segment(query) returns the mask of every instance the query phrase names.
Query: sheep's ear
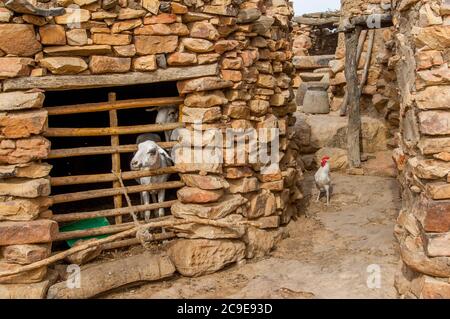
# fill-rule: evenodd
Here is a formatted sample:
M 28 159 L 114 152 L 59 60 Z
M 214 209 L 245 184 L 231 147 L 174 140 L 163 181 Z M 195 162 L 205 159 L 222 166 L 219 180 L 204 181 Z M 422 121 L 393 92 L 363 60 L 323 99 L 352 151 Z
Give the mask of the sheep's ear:
M 155 107 L 151 108 L 149 108 L 144 111 L 151 112 L 155 111 L 158 109 Z
M 159 152 L 161 156 L 165 158 L 167 162 L 170 162 L 168 163 L 173 164 L 173 161 L 169 154 L 163 149 L 161 148 L 159 148 Z

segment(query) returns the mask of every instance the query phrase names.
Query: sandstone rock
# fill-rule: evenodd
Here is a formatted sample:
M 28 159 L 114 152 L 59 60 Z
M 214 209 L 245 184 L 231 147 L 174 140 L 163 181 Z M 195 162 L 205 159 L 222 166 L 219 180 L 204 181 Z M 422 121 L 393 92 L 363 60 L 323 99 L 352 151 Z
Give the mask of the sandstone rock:
M 212 53 L 210 54 L 199 54 L 198 57 L 198 63 L 199 65 L 206 64 L 210 64 L 218 61 L 220 57 L 220 55 L 218 54 Z
M 45 278 L 47 271 L 47 267 L 44 266 L 36 269 L 24 272 L 14 275 L 4 277 L 0 277 L 0 284 L 26 284 L 39 282 Z M 10 263 L 2 262 L 0 260 L 0 272 L 12 271 L 20 267 L 20 265 Z
M 200 21 L 198 22 L 194 22 L 190 29 L 190 36 L 194 38 L 201 38 L 210 40 L 214 41 L 219 40 L 220 36 L 217 30 L 211 23 L 204 21 Z
M 3 23 L 8 23 L 13 15 L 13 12 L 5 8 L 0 8 L 0 22 Z
M 23 245 L 13 245 L 2 247 L 0 247 L 0 256 L 2 256 L 4 261 L 8 263 L 12 263 L 24 265 L 30 264 L 41 260 L 46 258 L 50 256 L 51 252 L 51 244 L 27 244 Z
M 423 276 L 421 284 L 421 291 L 420 295 L 419 295 L 421 299 L 450 299 L 450 284 L 447 280 L 438 279 L 428 276 Z
M 250 201 L 250 205 L 244 216 L 249 219 L 253 219 L 258 218 L 264 216 L 269 216 L 275 214 L 275 196 L 270 192 L 265 191 L 253 197 Z
M 57 25 L 46 25 L 39 28 L 39 34 L 41 38 L 41 43 L 47 45 L 65 45 L 66 43 L 66 34 L 63 26 Z
M 297 70 L 298 69 L 311 69 L 327 67 L 331 61 L 335 59 L 335 55 L 323 55 L 321 56 L 295 56 L 293 59 L 293 63 Z
M 438 200 L 441 199 L 450 199 L 450 184 L 442 182 L 439 182 L 435 183 L 428 183 L 426 186 L 426 190 L 432 199 Z
M 266 230 L 260 229 L 253 227 L 248 227 L 246 235 L 243 240 L 246 242 L 246 258 L 260 258 L 265 256 L 269 254 L 272 249 L 282 240 L 284 231 L 283 229 L 271 230 Z
M 272 25 L 274 24 L 275 20 L 273 17 L 271 17 L 263 15 L 257 20 L 253 22 L 253 26 L 252 31 L 261 35 L 263 35 L 267 32 L 268 32 Z
M 177 196 L 179 200 L 183 203 L 206 203 L 215 202 L 219 200 L 223 195 L 223 190 L 204 190 L 199 188 L 191 187 L 183 187 L 177 191 Z
M 188 123 L 208 123 L 213 122 L 221 118 L 222 115 L 220 107 L 202 108 L 191 108 L 185 107 L 182 109 L 183 115 L 183 122 Z
M 31 71 L 30 66 L 34 64 L 34 60 L 27 58 L 4 57 L 0 57 L 0 79 L 16 77 L 21 76 L 29 76 Z
M 69 263 L 73 264 L 82 265 L 88 263 L 88 262 L 93 260 L 101 254 L 102 250 L 102 246 L 101 245 L 99 246 L 94 246 L 71 255 L 65 258 Z M 90 238 L 92 239 L 82 240 L 77 240 L 73 246 L 74 247 L 91 242 L 94 242 L 98 239 L 94 238 Z
M 251 100 L 249 103 L 249 107 L 252 113 L 253 113 L 258 116 L 260 116 L 266 114 L 271 105 L 270 102 L 262 100 Z
M 118 17 L 116 17 L 120 20 L 125 20 L 134 19 L 142 17 L 146 14 L 146 11 L 144 10 L 140 10 L 129 8 L 121 8 L 119 11 Z
M 89 65 L 90 70 L 93 74 L 114 73 L 121 73 L 128 72 L 131 67 L 131 58 L 121 58 L 102 56 L 92 56 Z
M 90 17 L 90 11 L 85 9 L 73 8 L 66 8 L 65 10 L 66 14 L 54 17 L 56 24 L 73 25 L 78 24 L 89 21 Z
M 46 47 L 44 50 L 45 53 L 51 56 L 85 56 L 100 55 L 113 53 L 112 52 L 111 46 L 107 45 L 88 45 L 84 46 L 62 46 Z
M 188 12 L 188 7 L 181 4 L 174 2 L 171 3 L 172 12 L 175 14 L 187 14 Z
M 180 52 L 176 52 L 171 54 L 170 54 L 167 60 L 167 63 L 171 66 L 183 66 L 192 65 L 197 63 L 197 57 L 195 54 Z
M 428 155 L 445 151 L 446 152 L 450 152 L 450 138 L 445 137 L 439 138 L 434 138 L 422 137 L 417 146 L 418 146 L 423 155 Z
M 41 44 L 37 41 L 33 26 L 24 24 L 0 24 L 0 50 L 1 50 L 8 54 L 19 56 L 31 56 L 40 51 L 42 48 Z
M 153 71 L 157 69 L 158 67 L 155 55 L 147 55 L 149 56 L 145 56 L 139 57 L 133 60 L 133 70 L 138 71 Z
M 58 231 L 58 225 L 55 221 L 47 220 L 38 220 L 34 221 L 21 222 L 17 221 L 14 222 L 8 221 L 0 223 L 0 245 L 3 246 L 21 244 L 29 244 L 46 243 L 51 242 Z
M 245 177 L 247 178 L 228 180 L 230 181 L 228 181 L 230 185 L 229 190 L 230 193 L 247 193 L 257 191 L 259 188 L 259 183 L 257 178 L 255 177 Z
M 184 38 L 182 42 L 185 48 L 191 51 L 198 53 L 203 53 L 210 52 L 214 50 L 214 43 L 208 40 L 195 38 Z
M 450 133 L 450 126 L 449 119 L 450 121 L 450 116 L 447 112 L 433 111 L 423 111 L 425 112 L 420 112 L 418 117 L 419 119 L 419 126 L 422 134 L 433 135 L 445 135 Z
M 427 256 L 432 257 L 440 257 L 438 256 L 446 257 L 450 257 L 450 232 L 445 233 L 433 234 L 425 234 L 425 249 Z
M 133 43 L 129 45 L 119 46 L 114 46 L 113 49 L 114 53 L 119 56 L 122 57 L 134 57 L 132 56 L 136 55 L 136 49 Z
M 43 102 L 45 97 L 43 93 L 39 92 L 35 92 L 31 93 L 17 91 L 15 92 L 0 93 L 0 111 L 7 111 L 28 109 L 35 108 L 39 108 L 43 106 Z
M 261 87 L 266 88 L 272 89 L 276 87 L 277 83 L 275 78 L 271 75 L 265 74 L 259 74 L 258 78 L 257 85 Z
M 131 43 L 132 37 L 131 35 L 123 34 L 113 34 L 99 33 L 95 33 L 93 36 L 93 40 L 94 44 L 107 45 L 113 45 L 117 46 L 122 45 L 127 45 Z
M 49 70 L 53 74 L 60 75 L 77 74 L 82 72 L 88 69 L 88 66 L 84 60 L 80 58 L 72 57 L 49 57 L 40 60 L 39 62 L 41 66 Z
M 225 97 L 222 91 L 213 91 L 211 92 L 203 92 L 190 94 L 186 97 L 184 102 L 185 106 L 190 107 L 208 108 L 210 107 L 224 105 L 229 101 Z
M 180 218 L 192 216 L 201 217 L 199 218 L 218 219 L 223 218 L 232 213 L 236 213 L 240 210 L 238 208 L 247 202 L 247 199 L 246 199 L 240 195 L 236 194 L 234 195 L 225 195 L 220 202 L 211 204 L 190 204 L 176 203 L 171 207 L 171 211 L 174 216 Z
M 255 8 L 248 8 L 244 9 L 241 9 L 237 17 L 237 23 L 245 24 L 246 23 L 250 23 L 260 18 L 261 16 L 261 12 L 259 9 Z
M 412 169 L 415 175 L 420 178 L 427 179 L 439 179 L 443 177 L 447 176 L 450 171 L 450 163 L 446 162 L 443 162 L 435 160 L 431 160 L 426 159 L 422 160 L 415 158 L 409 158 L 408 164 Z
M 191 79 L 177 82 L 177 87 L 180 94 L 184 94 L 189 93 L 202 91 L 215 90 L 227 88 L 231 87 L 234 84 L 230 81 L 225 81 L 218 77 L 203 77 L 201 78 Z
M 55 283 L 58 279 L 58 275 L 53 271 L 49 270 L 46 276 L 43 281 L 37 283 L 23 284 L 0 284 L 0 299 L 45 299 L 49 286 Z
M 315 155 L 314 160 L 316 164 L 316 167 L 320 167 L 321 159 L 325 156 L 330 157 L 330 167 L 331 171 L 335 171 L 344 169 L 348 168 L 348 158 L 347 151 L 339 148 L 335 148 L 325 147 L 316 152 Z
M 27 221 L 35 219 L 39 216 L 41 209 L 44 204 L 41 199 L 20 199 L 8 197 L 0 197 L 0 221 Z
M 177 22 L 177 15 L 173 13 L 170 14 L 166 13 L 162 13 L 160 14 L 144 18 L 144 24 L 169 24 Z
M 134 29 L 134 35 L 152 35 L 156 36 L 169 35 L 173 35 L 184 36 L 189 35 L 189 30 L 184 24 L 180 23 L 175 23 L 171 24 L 156 24 L 146 25 L 142 27 Z
M 186 185 L 191 187 L 195 187 L 206 190 L 216 190 L 229 187 L 229 183 L 222 177 L 218 175 L 206 175 L 206 176 L 191 174 L 184 174 L 180 176 Z
M 0 164 L 12 164 L 27 163 L 36 160 L 47 158 L 50 150 L 50 142 L 46 139 L 40 136 L 35 137 L 31 137 L 27 139 L 11 140 L 0 140 Z
M 48 176 L 50 171 L 52 167 L 50 164 L 44 163 L 27 163 L 25 164 L 10 165 L 4 166 L 0 166 L 0 178 L 20 177 L 31 178 L 39 178 Z
M 416 103 L 418 108 L 425 110 L 434 109 L 446 109 L 450 108 L 450 86 L 432 86 L 426 88 L 422 91 L 417 92 L 415 98 Z
M 222 54 L 225 52 L 233 50 L 238 47 L 239 43 L 238 41 L 234 40 L 220 40 L 216 42 L 215 41 L 214 48 L 215 52 Z
M 138 55 L 144 55 L 175 52 L 178 44 L 178 36 L 140 36 L 135 36 L 135 44 L 136 50 Z
M 0 182 L 0 196 L 4 195 L 9 196 L 13 196 L 29 198 L 35 198 L 41 196 L 48 196 L 50 193 L 50 183 L 48 179 L 28 179 L 10 178 L 12 179 L 7 179 Z
M 120 33 L 125 31 L 129 31 L 134 29 L 142 25 L 142 23 L 141 19 L 134 19 L 132 20 L 128 20 L 117 22 L 113 24 L 111 29 L 112 33 Z
M 155 15 L 157 15 L 159 10 L 160 5 L 160 1 L 158 0 L 143 0 L 141 5 L 151 13 Z
M 245 258 L 245 245 L 243 242 L 230 240 L 217 240 L 195 239 L 193 240 L 177 240 L 169 249 L 168 253 L 178 272 L 185 276 L 194 277 L 216 272 L 231 263 L 239 261 Z
M 226 227 L 220 227 L 216 226 L 206 225 L 196 223 L 184 224 L 171 227 L 177 233 L 177 237 L 195 239 L 203 238 L 204 239 L 235 239 L 240 238 L 245 235 L 246 229 L 244 225 L 239 225 L 236 223 L 244 221 L 242 215 L 232 214 L 216 221 L 228 224 L 230 225 Z
M 33 134 L 40 134 L 46 128 L 47 120 L 47 110 L 37 110 L 35 111 L 26 111 L 18 113 L 14 113 L 10 114 L 6 113 L 0 113 L 0 137 L 5 138 L 19 138 L 28 137 Z
M 450 31 L 448 27 L 440 25 L 438 26 L 432 26 L 424 28 L 413 28 L 412 31 L 415 37 L 415 41 L 418 48 L 421 48 L 425 46 L 430 49 L 437 50 L 444 50 L 450 46 Z
M 87 31 L 84 29 L 74 29 L 66 32 L 67 43 L 70 45 L 77 46 L 82 46 L 88 44 L 88 40 Z

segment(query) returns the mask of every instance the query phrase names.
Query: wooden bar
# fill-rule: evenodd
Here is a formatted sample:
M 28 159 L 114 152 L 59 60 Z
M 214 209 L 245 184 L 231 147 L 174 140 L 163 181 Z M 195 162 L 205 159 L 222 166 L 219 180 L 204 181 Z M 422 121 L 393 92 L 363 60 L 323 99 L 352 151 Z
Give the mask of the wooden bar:
M 57 177 L 51 177 L 51 186 L 63 186 L 70 185 L 91 184 L 107 182 L 111 182 L 118 181 L 118 178 L 114 174 L 110 173 L 104 174 L 80 175 Z M 136 171 L 132 171 L 122 172 L 122 179 L 125 180 L 137 179 L 137 178 L 168 174 L 179 173 L 175 166 L 170 166 L 170 167 L 148 170 Z
M 136 245 L 140 245 L 142 243 L 136 238 L 132 238 L 119 241 L 104 244 L 102 247 L 103 250 L 109 250 L 132 246 Z M 160 241 L 165 240 L 172 239 L 177 237 L 175 233 L 171 232 L 167 232 L 165 233 L 159 233 L 153 234 L 153 240 L 156 241 Z
M 163 124 L 138 125 L 134 126 L 111 127 L 103 128 L 49 128 L 44 132 L 44 136 L 49 137 L 70 137 L 93 136 L 103 136 L 118 135 L 137 134 L 146 133 L 159 132 L 176 129 L 177 128 L 183 127 L 183 123 L 167 123 Z
M 60 232 L 53 237 L 51 241 L 60 241 L 79 238 L 109 234 L 112 234 L 128 230 L 137 227 L 133 221 L 128 223 L 124 223 L 119 225 L 112 225 L 82 230 L 78 230 L 65 232 Z M 166 216 L 164 217 L 156 218 L 152 219 L 152 223 L 153 222 L 163 221 L 173 217 L 171 216 Z
M 168 208 L 177 202 L 177 200 L 173 200 L 160 203 L 156 203 L 145 205 L 141 205 L 130 207 L 124 207 L 116 209 L 101 210 L 97 211 L 87 212 L 74 213 L 58 214 L 54 214 L 51 219 L 58 222 L 69 222 L 82 220 L 100 217 L 110 217 L 129 214 L 132 212 L 140 212 L 148 210 L 152 210 L 160 208 Z
M 23 77 L 4 80 L 3 85 L 3 91 L 27 90 L 38 88 L 51 91 L 96 88 L 103 87 L 126 86 L 133 85 L 165 82 L 172 81 L 180 81 L 186 79 L 208 76 L 213 76 L 218 74 L 218 63 L 213 64 L 193 66 L 189 67 L 170 67 L 166 69 L 159 68 L 152 72 L 133 72 L 117 74 L 87 75 L 74 75 L 31 77 Z
M 58 149 L 51 150 L 47 158 L 51 159 L 82 156 L 99 155 L 103 155 L 117 153 L 134 153 L 137 149 L 137 144 L 131 144 L 129 145 L 123 145 L 116 147 L 107 146 L 85 147 L 78 148 Z M 160 142 L 156 144 L 165 149 L 169 149 L 176 145 L 179 142 Z
M 132 193 L 137 193 L 145 191 L 150 191 L 154 190 L 167 189 L 179 188 L 184 186 L 184 183 L 179 181 L 175 181 L 173 182 L 168 182 L 158 183 L 147 185 L 143 185 L 131 186 L 123 188 L 111 189 L 105 189 L 91 190 L 87 191 L 56 195 L 50 196 L 51 201 L 52 199 L 52 204 L 64 203 L 84 200 L 98 198 L 113 196 L 120 194 L 123 194 L 123 192 Z
M 115 152 L 111 155 L 112 169 L 113 173 L 117 174 L 121 174 L 121 168 L 120 153 Z M 119 126 L 117 112 L 116 108 L 109 111 L 110 127 L 114 127 L 114 128 Z M 114 207 L 117 209 L 122 207 L 122 194 L 114 195 Z M 111 135 L 111 146 L 114 148 L 120 146 L 119 135 Z M 108 94 L 108 102 L 112 104 L 116 103 L 116 95 L 113 91 Z M 122 217 L 123 216 L 119 215 L 115 217 L 115 224 L 122 224 Z M 119 180 L 112 181 L 113 188 L 120 188 L 121 186 Z
M 135 108 L 157 107 L 161 107 L 173 105 L 178 105 L 183 103 L 184 99 L 180 97 L 164 97 L 158 98 L 135 99 L 116 101 L 103 102 L 99 103 L 89 103 L 85 104 L 69 105 L 50 107 L 46 108 L 49 116 L 54 115 L 62 115 L 97 112 L 116 110 Z

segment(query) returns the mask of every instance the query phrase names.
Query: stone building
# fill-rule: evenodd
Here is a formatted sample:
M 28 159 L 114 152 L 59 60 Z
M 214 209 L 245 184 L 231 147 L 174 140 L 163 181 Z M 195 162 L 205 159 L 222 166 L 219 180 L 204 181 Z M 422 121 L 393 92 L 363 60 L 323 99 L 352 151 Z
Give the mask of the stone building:
M 294 142 L 293 113 L 296 108 L 291 82 L 292 56 L 290 41 L 292 6 L 285 0 L 177 0 L 169 1 L 147 0 L 88 0 L 31 2 L 2 0 L 0 14 L 0 296 L 5 297 L 45 298 L 48 287 L 58 281 L 51 263 L 23 272 L 22 268 L 46 260 L 52 252 L 57 254 L 87 242 L 76 240 L 88 236 L 117 234 L 132 230 L 130 236 L 67 257 L 73 262 L 85 262 L 95 257 L 103 249 L 139 244 L 126 200 L 129 192 L 133 204 L 138 202 L 138 193 L 146 189 L 165 188 L 169 201 L 151 206 L 170 208 L 173 216 L 160 219 L 168 233 L 150 235 L 152 239 L 180 238 L 169 243 L 168 256 L 158 261 L 160 267 L 167 270 L 166 276 L 176 271 L 187 276 L 196 276 L 216 271 L 231 263 L 265 255 L 283 235 L 283 227 L 298 211 L 296 206 L 302 197 L 300 186 L 301 173 L 296 164 L 298 148 Z M 247 147 L 244 162 L 237 162 L 232 154 L 222 163 L 198 163 L 187 157 L 186 148 L 212 148 L 214 135 L 207 134 L 187 146 L 183 142 L 200 121 L 202 132 L 217 131 L 224 137 L 227 129 L 279 129 L 279 167 L 268 174 L 263 173 L 265 162 L 249 160 Z M 137 148 L 133 144 L 137 134 L 172 130 L 181 127 L 185 129 L 175 155 L 175 165 L 165 170 L 175 179 L 152 187 L 133 184 L 134 178 L 157 174 L 157 172 L 129 172 L 129 157 Z M 145 108 L 179 105 L 180 119 L 178 123 L 154 124 L 154 113 L 146 113 Z M 100 224 L 71 229 L 70 222 L 92 221 L 92 217 L 100 217 Z M 52 298 L 66 297 L 57 284 L 50 288 Z M 270 147 L 274 139 L 259 137 L 261 147 Z M 175 142 L 161 142 L 160 146 L 170 150 Z M 218 151 L 230 152 L 226 145 Z

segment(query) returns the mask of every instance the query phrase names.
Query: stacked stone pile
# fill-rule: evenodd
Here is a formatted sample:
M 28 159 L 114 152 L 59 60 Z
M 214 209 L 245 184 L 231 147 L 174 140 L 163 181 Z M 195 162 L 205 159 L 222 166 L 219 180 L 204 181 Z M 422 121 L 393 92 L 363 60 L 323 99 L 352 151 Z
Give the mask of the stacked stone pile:
M 450 45 L 450 1 L 406 1 L 394 1 L 395 15 L 394 21 L 398 31 L 395 35 L 397 54 L 391 58 L 391 63 L 395 64 L 401 96 L 400 113 L 400 147 L 394 151 L 394 156 L 401 174 L 399 178 L 403 193 L 403 206 L 397 221 L 396 234 L 399 241 L 402 261 L 396 280 L 396 288 L 401 296 L 407 298 L 450 298 L 450 194 L 449 190 L 450 156 L 448 144 L 450 129 L 447 119 L 449 115 L 450 87 L 449 51 Z
M 49 173 L 52 167 L 44 162 L 50 151 L 50 142 L 42 136 L 47 127 L 47 112 L 43 109 L 45 92 L 38 87 L 27 91 L 13 90 L 10 81 L 24 79 L 45 79 L 45 83 L 58 83 L 60 89 L 68 89 L 63 79 L 81 76 L 92 84 L 100 76 L 117 80 L 121 76 L 151 74 L 170 70 L 174 81 L 178 73 L 184 76 L 177 83 L 179 93 L 186 99 L 181 106 L 182 119 L 188 130 L 194 130 L 194 123 L 201 122 L 206 132 L 219 128 L 225 135 L 226 129 L 279 128 L 279 169 L 269 174 L 263 174 L 264 164 L 247 160 L 237 164 L 228 159 L 218 164 L 190 163 L 178 155 L 176 165 L 186 186 L 178 191 L 179 202 L 171 208 L 176 218 L 194 217 L 230 223 L 236 227 L 218 227 L 190 224 L 175 229 L 181 238 L 175 242 L 169 253 L 178 271 L 183 274 L 193 276 L 217 270 L 230 263 L 267 254 L 282 237 L 283 231 L 281 227 L 297 214 L 297 203 L 302 197 L 300 186 L 301 172 L 297 168 L 298 145 L 294 142 L 295 106 L 291 80 L 293 70 L 290 40 L 292 9 L 287 0 L 212 0 L 208 1 L 192 0 L 159 1 L 155 0 L 77 0 L 69 1 L 53 0 L 47 3 L 32 2 L 40 9 L 23 14 L 0 4 L 0 272 L 46 258 L 50 253 L 52 240 L 58 232 L 58 224 L 51 220 Z M 42 297 L 54 277 L 43 267 L 35 271 L 0 280 L 0 295 L 10 298 L 29 290 L 28 297 Z M 65 7 L 65 13 L 47 17 L 48 8 Z M 196 73 L 209 76 L 185 75 L 195 66 Z M 211 146 L 207 133 L 202 144 Z M 260 145 L 270 148 L 273 138 Z M 252 221 L 250 226 L 241 221 Z

